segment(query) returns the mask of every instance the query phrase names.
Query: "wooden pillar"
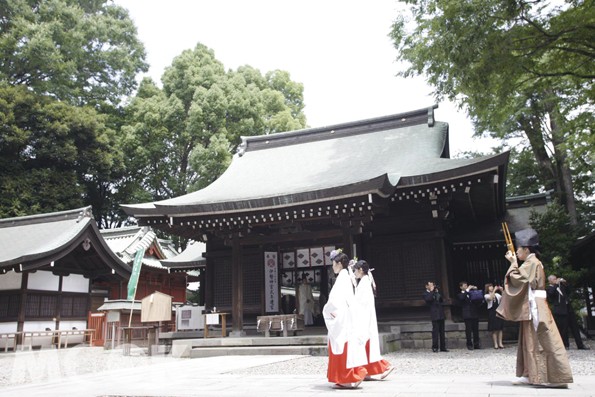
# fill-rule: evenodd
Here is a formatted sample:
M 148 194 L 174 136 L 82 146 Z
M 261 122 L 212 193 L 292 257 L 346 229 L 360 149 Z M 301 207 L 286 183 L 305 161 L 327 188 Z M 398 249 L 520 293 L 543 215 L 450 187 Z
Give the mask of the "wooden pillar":
M 59 283 L 58 290 L 57 305 L 54 312 L 55 324 L 54 323 L 55 330 L 58 330 L 60 326 L 61 316 L 62 301 L 63 299 L 62 295 L 63 281 L 64 276 L 59 276 Z
M 234 336 L 240 336 L 243 332 L 243 277 L 242 254 L 242 249 L 240 243 L 240 238 L 238 235 L 234 235 L 232 239 L 232 308 L 231 312 L 232 318 L 232 332 Z
M 23 332 L 24 330 L 25 314 L 25 310 L 27 302 L 28 280 L 28 272 L 22 272 L 21 285 L 20 298 L 19 311 L 17 321 L 17 332 Z M 21 338 L 23 334 L 19 334 L 17 344 L 22 344 L 23 342 Z
M 438 274 L 440 281 L 440 291 L 443 297 L 448 300 L 451 297 L 449 285 L 449 279 L 448 275 L 447 266 L 446 243 L 441 233 L 441 237 L 437 239 L 438 248 L 439 254 L 439 263 Z M 452 314 L 449 306 L 444 306 L 446 319 L 452 320 Z
M 204 268 L 199 269 L 199 281 L 200 285 L 199 290 L 199 304 L 204 306 L 206 302 L 206 286 L 207 282 L 206 277 L 206 267 Z
M 353 253 L 352 251 L 353 247 L 353 237 L 351 229 L 348 227 L 344 227 L 342 228 L 343 234 L 343 251 L 351 260 Z

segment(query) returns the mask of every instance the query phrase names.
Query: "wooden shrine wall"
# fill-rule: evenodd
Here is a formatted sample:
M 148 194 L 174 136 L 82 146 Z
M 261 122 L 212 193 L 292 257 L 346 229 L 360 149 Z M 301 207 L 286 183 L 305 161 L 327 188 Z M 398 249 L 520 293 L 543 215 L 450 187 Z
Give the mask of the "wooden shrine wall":
M 404 304 L 413 300 L 419 301 L 422 297 L 426 281 L 431 280 L 441 280 L 441 275 L 440 271 L 442 262 L 443 243 L 442 239 L 435 237 L 431 238 L 425 237 L 412 238 L 411 235 L 392 235 L 373 238 L 365 244 L 363 258 L 368 261 L 371 268 L 375 269 L 373 273 L 377 284 L 377 300 L 380 305 L 385 306 L 400 302 Z

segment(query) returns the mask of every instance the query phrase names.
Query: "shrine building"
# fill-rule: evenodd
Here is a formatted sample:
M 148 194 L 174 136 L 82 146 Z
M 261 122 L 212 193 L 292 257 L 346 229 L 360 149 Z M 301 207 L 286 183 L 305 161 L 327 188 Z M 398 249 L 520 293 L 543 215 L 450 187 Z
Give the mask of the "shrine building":
M 328 259 L 329 250 L 341 247 L 348 255 L 369 261 L 378 287 L 376 302 L 379 319 L 404 320 L 427 319 L 427 310 L 422 299 L 425 283 L 435 279 L 450 304 L 458 289 L 459 278 L 477 275 L 481 280 L 467 280 L 480 286 L 506 271 L 503 254 L 506 248 L 499 230 L 506 212 L 505 187 L 509 152 L 476 158 L 451 159 L 449 151 L 449 125 L 435 119 L 435 106 L 393 115 L 317 128 L 244 138 L 229 168 L 213 183 L 201 190 L 168 200 L 121 206 L 142 225 L 206 243 L 202 283 L 206 307 L 232 313 L 232 333 L 242 334 L 245 322 L 253 322 L 257 315 L 293 312 L 295 303 L 285 291 L 294 289 L 304 277 L 312 284 L 320 305 L 324 304 L 334 277 Z

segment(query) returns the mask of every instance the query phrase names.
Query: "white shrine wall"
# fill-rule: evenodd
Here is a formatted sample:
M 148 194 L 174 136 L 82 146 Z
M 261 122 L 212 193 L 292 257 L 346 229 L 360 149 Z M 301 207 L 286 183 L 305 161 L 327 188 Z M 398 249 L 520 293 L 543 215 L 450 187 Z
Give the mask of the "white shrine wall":
M 73 292 L 88 293 L 90 285 L 90 280 L 81 275 L 75 274 L 71 274 L 68 276 L 63 277 L 62 286 L 62 292 Z
M 59 283 L 59 276 L 57 276 L 48 271 L 36 271 L 28 274 L 27 290 L 32 290 L 58 291 Z
M 0 274 L 0 290 L 20 290 L 21 286 L 22 278 L 22 273 L 17 273 L 13 271 L 10 271 L 4 274 Z M 11 332 L 13 331 L 8 331 Z

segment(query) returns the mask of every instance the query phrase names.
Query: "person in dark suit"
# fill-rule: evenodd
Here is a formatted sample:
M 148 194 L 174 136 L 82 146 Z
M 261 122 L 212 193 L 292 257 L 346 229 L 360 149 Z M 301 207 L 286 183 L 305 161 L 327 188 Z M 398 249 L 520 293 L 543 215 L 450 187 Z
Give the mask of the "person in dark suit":
M 439 352 L 437 351 L 447 352 L 445 336 L 445 317 L 443 305 L 443 299 L 437 287 L 433 281 L 428 281 L 426 285 L 426 290 L 423 297 L 425 302 L 429 306 L 432 325 L 432 348 L 433 352 Z
M 460 293 L 457 294 L 457 300 L 462 309 L 463 318 L 465 323 L 466 343 L 468 350 L 481 349 L 481 346 L 479 336 L 479 307 L 483 301 L 472 301 L 469 290 L 477 290 L 477 286 L 469 285 L 466 281 L 462 281 L 459 283 Z
M 547 299 L 551 306 L 553 317 L 565 347 L 569 349 L 569 330 L 571 331 L 575 340 L 578 349 L 584 350 L 588 349 L 583 342 L 580 333 L 574 312 L 570 302 L 570 289 L 565 279 L 556 276 L 552 274 L 548 278 L 549 285 L 546 287 Z

